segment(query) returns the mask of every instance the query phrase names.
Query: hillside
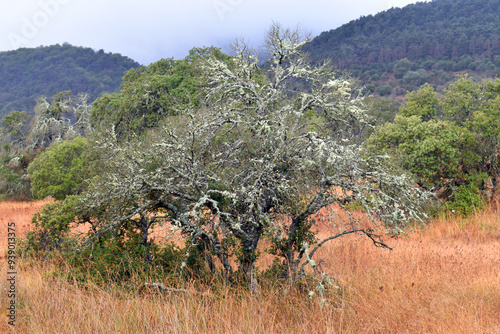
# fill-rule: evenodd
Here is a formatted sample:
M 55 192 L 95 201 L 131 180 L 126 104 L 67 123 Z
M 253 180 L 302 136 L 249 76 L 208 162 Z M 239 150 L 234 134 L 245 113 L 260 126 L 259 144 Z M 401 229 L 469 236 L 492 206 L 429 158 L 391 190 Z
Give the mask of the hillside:
M 71 90 L 75 94 L 82 92 L 89 93 L 91 102 L 106 92 L 113 92 L 118 91 L 124 73 L 131 68 L 140 67 L 138 63 L 119 54 L 106 53 L 102 50 L 96 51 L 90 48 L 77 47 L 66 44 L 34 48 L 24 48 L 13 51 L 0 53 L 0 118 L 12 111 L 32 111 L 36 98 L 42 95 L 49 97 L 61 91 Z
M 331 60 L 337 68 L 350 71 L 354 75 L 360 78 L 361 82 L 380 95 L 402 95 L 408 90 L 413 90 L 427 81 L 439 89 L 454 79 L 454 74 L 467 72 L 480 77 L 494 77 L 500 75 L 500 0 L 435 0 L 427 3 L 420 2 L 401 8 L 394 8 L 377 14 L 359 18 L 331 31 L 323 32 L 304 47 L 315 61 Z

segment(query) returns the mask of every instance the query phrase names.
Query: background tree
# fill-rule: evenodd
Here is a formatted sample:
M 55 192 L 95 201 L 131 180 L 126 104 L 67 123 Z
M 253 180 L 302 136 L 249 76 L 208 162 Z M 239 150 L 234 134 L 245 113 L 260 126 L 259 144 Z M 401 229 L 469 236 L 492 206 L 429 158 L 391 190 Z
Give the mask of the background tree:
M 479 172 L 488 174 L 488 179 L 479 186 L 485 193 L 489 199 L 497 188 L 500 166 L 499 156 L 500 148 L 500 79 L 492 80 L 475 81 L 467 76 L 462 76 L 445 90 L 442 101 L 444 118 L 453 121 L 472 132 L 475 136 L 476 147 L 473 151 L 481 157 L 475 168 Z
M 85 187 L 85 181 L 91 177 L 92 171 L 88 169 L 91 165 L 92 159 L 87 150 L 89 144 L 87 139 L 80 137 L 76 137 L 75 139 L 54 143 L 36 157 L 30 164 L 27 170 L 30 176 L 32 193 L 35 198 L 43 198 L 51 196 L 57 200 L 61 200 L 70 195 L 81 193 Z
M 472 133 L 448 121 L 432 120 L 424 121 L 422 116 L 411 115 L 406 117 L 398 114 L 395 119 L 394 123 L 387 123 L 371 136 L 366 144 L 368 148 L 378 151 L 382 151 L 396 157 L 397 163 L 417 176 L 419 185 L 430 190 L 437 190 L 443 186 L 449 189 L 441 194 L 449 196 L 452 187 L 456 186 L 458 181 L 463 179 L 473 165 L 478 162 L 479 156 L 473 152 L 475 145 L 475 139 Z
M 491 197 L 497 184 L 500 124 L 498 120 L 500 80 L 475 81 L 466 76 L 461 76 L 439 96 L 430 85 L 424 85 L 419 90 L 406 94 L 407 102 L 401 106 L 394 123 L 387 123 L 372 135 L 367 142 L 367 147 L 393 155 L 399 164 L 416 175 L 421 185 L 428 189 L 440 189 L 438 195 L 442 198 L 461 202 L 464 207 L 456 207 L 450 202 L 448 206 L 469 212 L 480 202 Z
M 104 121 L 106 125 L 115 124 L 116 132 L 121 136 L 129 135 L 132 131 L 137 134 L 157 126 L 161 119 L 167 116 L 176 115 L 188 108 L 197 108 L 201 107 L 203 87 L 205 81 L 203 73 L 200 67 L 200 62 L 202 58 L 209 56 L 224 59 L 229 57 L 214 47 L 208 48 L 193 48 L 185 59 L 180 60 L 168 59 L 163 59 L 148 66 L 143 66 L 136 69 L 131 69 L 124 75 L 120 93 L 106 94 L 95 101 L 91 116 L 92 124 L 97 127 Z
M 370 126 L 365 129 L 362 137 L 360 137 L 360 140 L 364 141 L 371 135 L 376 128 L 380 127 L 389 122 L 393 122 L 395 117 L 399 110 L 399 104 L 395 100 L 388 98 L 377 98 L 369 96 L 365 97 L 363 100 L 369 119 Z
M 26 126 L 28 122 L 28 117 L 26 112 L 15 111 L 5 115 L 2 119 L 2 128 L 0 129 L 2 137 L 2 142 L 7 153 L 11 155 L 15 155 L 20 153 L 27 143 L 25 142 L 26 136 Z
M 70 91 L 62 92 L 55 95 L 50 103 L 45 97 L 40 97 L 35 108 L 35 115 L 32 120 L 28 137 L 29 147 L 33 150 L 40 150 L 49 146 L 52 142 L 56 142 L 65 139 L 73 139 L 77 134 L 72 127 L 71 122 L 68 116 L 71 111 L 71 104 Z
M 30 120 L 26 112 L 13 112 L 5 116 L 2 120 L 2 127 L 0 131 L 2 135 L 2 150 L 0 154 L 1 161 L 0 168 L 0 193 L 4 198 L 27 199 L 31 198 L 30 185 L 30 178 L 27 171 L 28 166 L 34 158 L 52 143 L 64 140 L 71 140 L 79 136 L 88 136 L 93 132 L 90 123 L 91 106 L 88 102 L 89 96 L 85 94 L 71 95 L 69 91 L 58 93 L 49 100 L 44 97 L 40 97 L 35 108 L 35 116 Z M 66 163 L 71 164 L 71 160 Z
M 411 62 L 406 58 L 404 58 L 395 63 L 394 66 L 393 71 L 394 75 L 397 79 L 401 79 L 406 73 L 414 68 L 414 64 Z

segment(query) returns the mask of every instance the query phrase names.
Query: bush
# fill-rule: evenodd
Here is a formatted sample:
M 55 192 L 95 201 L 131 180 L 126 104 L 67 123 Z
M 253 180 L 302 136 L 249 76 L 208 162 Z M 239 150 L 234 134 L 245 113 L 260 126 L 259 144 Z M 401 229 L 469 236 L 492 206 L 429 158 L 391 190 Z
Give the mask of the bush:
M 377 93 L 381 96 L 387 96 L 391 94 L 393 89 L 392 87 L 388 85 L 384 85 L 377 88 Z
M 418 87 L 424 84 L 429 81 L 429 76 L 428 74 L 425 70 L 421 69 L 417 71 L 410 71 L 405 74 L 402 79 L 403 83 L 407 85 Z
M 28 172 L 31 178 L 32 192 L 34 197 L 39 198 L 44 198 L 50 196 L 58 200 L 63 200 L 66 196 L 80 193 L 84 187 L 84 182 L 86 178 L 90 177 L 90 173 L 87 167 L 89 157 L 85 157 L 85 152 L 88 145 L 88 140 L 82 137 L 78 137 L 73 140 L 54 143 L 45 151 L 36 157 L 28 167 Z
M 460 185 L 455 191 L 453 198 L 449 201 L 445 203 L 445 207 L 447 211 L 455 212 L 461 215 L 468 215 L 472 213 L 477 210 L 484 209 L 486 206 L 487 202 L 478 187 L 471 185 Z
M 30 256 L 42 255 L 46 255 L 53 251 L 67 249 L 77 241 L 69 238 L 69 224 L 75 220 L 75 212 L 73 212 L 73 196 L 66 201 L 61 203 L 49 203 L 44 206 L 43 209 L 34 214 L 32 221 L 34 227 L 33 231 L 28 232 L 26 237 L 20 249 L 22 254 Z
M 459 186 L 454 190 L 448 201 L 445 205 L 446 210 L 451 211 L 466 216 L 474 212 L 474 211 L 484 209 L 487 204 L 484 191 L 481 190 L 481 186 L 488 177 L 487 173 L 479 173 L 477 174 L 466 176 L 466 183 Z
M 404 78 L 402 77 L 415 66 L 414 65 L 411 61 L 405 58 L 400 60 L 394 65 L 393 72 L 394 76 L 398 79 Z
M 109 239 L 86 249 L 82 252 L 66 253 L 65 257 L 67 261 L 71 266 L 72 270 L 69 278 L 82 282 L 91 281 L 99 285 L 104 284 L 115 283 L 128 285 L 138 279 L 142 281 L 149 279 L 163 279 L 179 275 L 181 266 L 183 253 L 181 249 L 172 244 L 162 246 L 155 244 L 149 248 L 152 259 L 150 263 L 145 263 L 144 259 L 145 247 L 139 243 L 137 238 L 133 238 L 126 240 L 122 237 L 120 242 Z
M 24 174 L 22 170 L 17 169 L 13 169 L 9 164 L 0 164 L 0 200 L 10 199 L 17 200 L 27 200 L 31 199 L 30 186 L 30 181 L 28 175 Z

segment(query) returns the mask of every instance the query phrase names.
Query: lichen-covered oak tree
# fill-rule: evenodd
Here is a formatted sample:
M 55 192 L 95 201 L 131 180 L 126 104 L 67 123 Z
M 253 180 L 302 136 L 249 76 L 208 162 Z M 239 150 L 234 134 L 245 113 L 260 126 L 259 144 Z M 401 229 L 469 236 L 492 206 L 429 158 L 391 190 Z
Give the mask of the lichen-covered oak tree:
M 91 106 L 88 102 L 89 96 L 86 94 L 80 94 L 76 96 L 71 96 L 71 91 L 64 91 L 53 96 L 51 103 L 44 97 L 40 97 L 34 110 L 34 114 L 26 140 L 26 145 L 30 150 L 40 151 L 48 147 L 51 143 L 66 140 L 71 140 L 79 136 L 88 136 L 92 131 L 89 118 L 90 114 Z
M 385 246 L 382 238 L 387 232 L 398 231 L 408 223 L 422 220 L 420 206 L 427 196 L 405 175 L 396 175 L 385 166 L 383 157 L 367 157 L 354 139 L 366 121 L 362 102 L 352 84 L 345 77 L 336 78 L 327 65 L 310 65 L 300 48 L 305 41 L 298 30 L 285 29 L 275 23 L 268 32 L 265 45 L 270 59 L 264 67 L 259 67 L 257 58 L 243 43 L 235 43 L 236 54 L 228 63 L 207 56 L 203 67 L 208 83 L 204 107 L 166 118 L 164 122 L 145 136 L 124 140 L 117 137 L 112 130 L 95 141 L 95 146 L 106 153 L 100 176 L 93 179 L 88 191 L 80 197 L 78 209 L 81 216 L 94 223 L 94 234 L 87 241 L 87 245 L 117 233 L 126 224 L 131 224 L 142 232 L 144 246 L 149 245 L 151 228 L 160 224 L 169 224 L 189 238 L 186 257 L 193 248 L 202 249 L 208 267 L 214 271 L 221 270 L 227 279 L 233 279 L 237 272 L 249 282 L 264 238 L 272 243 L 270 252 L 283 258 L 282 277 L 296 278 L 308 264 L 315 268 L 313 257 L 317 249 L 327 241 L 350 234 L 364 235 L 380 246 Z M 322 209 L 330 209 L 330 220 L 322 222 L 331 234 L 325 240 L 316 240 L 313 227 L 318 224 L 311 217 Z M 349 204 L 354 202 L 361 210 L 355 215 L 349 213 Z M 344 209 L 347 214 L 336 214 Z

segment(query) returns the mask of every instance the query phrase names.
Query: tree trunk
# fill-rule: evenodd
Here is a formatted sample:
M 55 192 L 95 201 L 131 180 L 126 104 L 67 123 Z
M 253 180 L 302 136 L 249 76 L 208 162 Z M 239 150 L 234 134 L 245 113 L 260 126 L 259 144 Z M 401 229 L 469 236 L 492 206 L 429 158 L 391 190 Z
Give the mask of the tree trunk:
M 245 231 L 246 237 L 245 239 L 241 240 L 242 244 L 242 249 L 243 253 L 240 259 L 240 264 L 239 268 L 245 280 L 252 290 L 254 291 L 256 282 L 252 278 L 252 273 L 256 259 L 256 254 L 257 248 L 262 232 L 262 227 L 260 224 L 257 226 L 253 225 Z
M 149 265 L 151 264 L 150 243 L 148 242 L 149 232 L 149 222 L 147 218 L 143 217 L 141 217 L 140 224 L 140 228 L 142 235 L 141 241 L 141 245 L 144 246 L 145 251 L 144 252 L 144 256 L 145 262 Z

